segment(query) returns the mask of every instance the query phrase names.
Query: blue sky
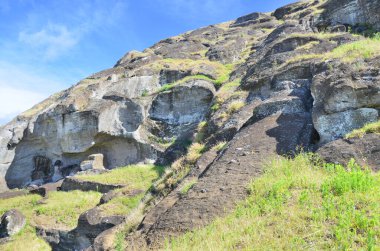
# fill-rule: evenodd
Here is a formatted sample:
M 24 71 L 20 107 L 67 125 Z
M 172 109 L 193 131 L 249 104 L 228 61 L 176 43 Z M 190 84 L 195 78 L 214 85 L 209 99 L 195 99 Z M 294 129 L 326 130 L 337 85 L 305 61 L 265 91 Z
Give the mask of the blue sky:
M 69 87 L 90 74 L 110 67 L 129 50 L 141 50 L 152 45 L 162 39 L 204 26 L 234 19 L 240 16 L 256 11 L 267 12 L 294 1 L 286 0 L 265 1 L 261 0 L 106 0 L 0 0 L 0 124 L 7 122 L 16 115 L 56 92 Z

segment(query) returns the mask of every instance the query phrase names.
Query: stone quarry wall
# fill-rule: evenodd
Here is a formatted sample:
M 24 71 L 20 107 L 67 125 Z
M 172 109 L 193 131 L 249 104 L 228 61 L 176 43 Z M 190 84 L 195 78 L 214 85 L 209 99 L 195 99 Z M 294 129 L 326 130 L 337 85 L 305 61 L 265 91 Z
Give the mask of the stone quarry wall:
M 256 122 L 269 114 L 306 109 L 311 111 L 313 124 L 320 137 L 320 144 L 340 138 L 351 130 L 378 119 L 379 115 L 379 71 L 374 70 L 379 60 L 369 61 L 359 73 L 355 67 L 338 61 L 327 64 L 314 59 L 302 63 L 287 64 L 288 59 L 307 54 L 319 54 L 330 51 L 338 46 L 359 39 L 347 33 L 325 38 L 318 36 L 316 27 L 322 26 L 331 30 L 338 24 L 353 25 L 365 23 L 380 30 L 380 2 L 373 0 L 331 0 L 324 3 L 320 1 L 303 1 L 280 8 L 272 14 L 253 13 L 230 22 L 206 27 L 161 41 L 142 52 L 132 51 L 119 60 L 114 67 L 92 75 L 71 88 L 56 94 L 22 114 L 0 129 L 0 190 L 53 181 L 75 173 L 80 169 L 80 163 L 92 154 L 103 154 L 105 167 L 109 169 L 139 162 L 153 162 L 165 155 L 169 148 L 165 144 L 192 134 L 200 121 L 207 119 L 218 133 L 213 140 L 230 137 L 227 132 L 233 132 L 248 120 Z M 249 106 L 258 101 L 265 103 L 254 111 L 256 116 L 234 119 L 225 124 L 222 118 L 230 113 L 232 102 L 242 102 Z M 242 95 L 231 95 L 220 103 L 220 97 L 216 97 L 221 79 L 225 82 L 239 82 L 237 89 Z M 294 102 L 287 94 L 280 94 L 285 90 L 292 90 L 302 97 Z M 215 104 L 221 107 L 217 112 L 209 108 Z M 227 71 L 229 65 L 234 65 L 233 70 Z M 321 10 L 314 14 L 315 7 Z

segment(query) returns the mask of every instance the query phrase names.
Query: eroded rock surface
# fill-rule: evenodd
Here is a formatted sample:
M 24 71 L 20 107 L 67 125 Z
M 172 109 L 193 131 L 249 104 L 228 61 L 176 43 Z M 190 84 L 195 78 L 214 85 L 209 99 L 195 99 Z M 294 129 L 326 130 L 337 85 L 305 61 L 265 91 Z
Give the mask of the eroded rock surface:
M 24 227 L 26 223 L 26 219 L 24 215 L 16 209 L 12 209 L 4 213 L 1 218 L 0 227 L 0 238 L 9 237 L 14 235 L 21 231 L 23 227 Z
M 380 29 L 380 22 L 379 24 L 380 16 L 380 4 L 378 1 L 368 0 L 355 1 L 349 0 L 339 0 L 337 1 L 328 1 L 325 5 L 325 11 L 322 15 L 321 19 L 325 22 L 333 24 L 331 25 L 340 24 L 348 24 L 352 25 L 363 24 L 368 24 L 372 25 L 378 29 Z
M 184 232 L 210 223 L 216 216 L 220 216 L 234 208 L 236 202 L 244 198 L 247 194 L 246 186 L 253 177 L 260 175 L 265 159 L 269 156 L 273 156 L 279 154 L 287 154 L 296 150 L 296 147 L 303 143 L 298 141 L 307 129 L 308 118 L 306 114 L 296 114 L 284 115 L 279 114 L 270 116 L 252 125 L 248 126 L 238 133 L 230 143 L 226 151 L 221 158 L 207 168 L 201 176 L 198 181 L 185 197 L 181 198 L 171 207 L 159 215 L 159 217 L 152 225 L 142 222 L 143 239 L 141 244 L 135 240 L 129 243 L 138 243 L 138 245 L 155 247 L 163 244 L 165 240 Z M 288 134 L 285 138 L 283 133 Z M 290 139 L 288 135 L 293 135 Z M 130 248 L 139 248 L 131 246 Z
M 101 153 L 104 157 L 104 166 L 109 169 L 134 163 L 154 161 L 161 150 L 152 146 L 146 131 L 150 126 L 151 119 L 166 125 L 168 130 L 172 132 L 171 137 L 177 137 L 191 129 L 191 125 L 197 124 L 207 113 L 215 91 L 214 87 L 206 81 L 196 80 L 174 88 L 166 92 L 153 94 L 138 100 L 133 100 L 129 97 L 134 97 L 141 89 L 133 91 L 133 83 L 126 83 L 124 79 L 113 83 L 113 87 L 105 93 L 100 86 L 96 89 L 90 88 L 94 96 L 86 100 L 85 108 L 76 108 L 71 102 L 68 97 L 60 103 L 26 122 L 16 120 L 7 125 L 2 132 L 5 136 L 1 139 L 6 148 L 2 150 L 1 168 L 3 176 L 2 186 L 12 188 L 22 187 L 32 184 L 40 185 L 47 182 L 55 181 L 74 174 L 80 170 L 80 164 L 94 154 Z M 180 130 L 176 130 L 176 125 L 186 125 Z M 158 77 L 153 90 L 158 90 Z M 12 128 L 13 133 L 9 128 L 20 123 L 20 127 Z M 112 80 L 105 80 L 104 86 L 108 84 Z M 149 92 L 152 88 L 143 90 Z M 75 95 L 72 90 L 69 95 Z M 142 84 L 136 83 L 140 88 Z M 80 83 L 78 87 L 83 88 Z M 168 99 L 173 99 L 170 103 Z M 166 111 L 171 111 L 167 115 Z
M 342 137 L 354 129 L 360 128 L 368 123 L 377 121 L 379 116 L 378 110 L 380 106 L 380 80 L 378 59 L 374 59 L 369 62 L 368 66 L 358 70 L 350 64 L 346 64 L 337 62 L 330 62 L 323 65 L 326 69 L 314 76 L 311 91 L 314 98 L 313 116 L 314 125 L 320 135 L 322 142 L 328 142 Z
M 215 92 L 215 89 L 213 85 L 206 81 L 199 80 L 175 87 L 171 91 L 159 93 L 153 101 L 149 114 L 149 117 L 154 120 L 161 121 L 167 124 L 172 125 L 193 124 L 201 121 L 205 114 L 207 113 Z
M 99 170 L 104 170 L 104 158 L 103 154 L 93 154 L 88 157 L 88 159 L 81 162 L 80 167 L 81 171 L 92 170 L 94 169 Z
M 247 196 L 246 186 L 252 178 L 259 176 L 268 156 L 293 155 L 301 148 L 307 151 L 319 147 L 319 152 L 328 162 L 343 163 L 352 158 L 377 170 L 378 162 L 378 134 L 367 135 L 360 139 L 342 139 L 345 134 L 368 123 L 379 120 L 380 102 L 380 62 L 378 57 L 370 57 L 351 63 L 338 59 L 327 60 L 322 56 L 342 45 L 364 38 L 346 32 L 351 30 L 364 34 L 380 29 L 379 2 L 374 0 L 299 1 L 278 9 L 272 13 L 252 13 L 229 22 L 209 26 L 160 41 L 142 52 L 132 51 L 123 56 L 112 68 L 93 74 L 76 85 L 49 98 L 0 128 L 0 191 L 30 186 L 45 194 L 43 183 L 62 181 L 62 190 L 100 190 L 105 193 L 102 203 L 122 194 L 110 191 L 121 187 L 82 181 L 73 176 L 82 171 L 106 172 L 102 168 L 109 169 L 139 163 L 152 163 L 169 165 L 187 153 L 191 139 L 200 142 L 207 150 L 196 163 L 188 164 L 189 174 L 178 184 L 171 184 L 167 196 L 151 198 L 157 205 L 151 205 L 137 232 L 128 237 L 130 248 L 158 248 L 170 237 L 204 225 L 232 210 L 236 203 Z M 56 250 L 83 249 L 101 247 L 102 240 L 107 239 L 110 229 L 124 221 L 123 217 L 102 217 L 97 207 L 82 214 L 75 229 L 71 231 L 39 229 L 38 233 Z M 193 179 L 198 182 L 184 195 L 179 195 L 179 189 Z M 225 141 L 228 146 L 219 152 L 212 147 Z
M 337 140 L 329 143 L 319 148 L 317 152 L 326 162 L 331 163 L 346 165 L 353 158 L 358 164 L 372 168 L 375 171 L 379 171 L 380 167 L 380 134 L 366 134 L 362 138 L 342 139 Z

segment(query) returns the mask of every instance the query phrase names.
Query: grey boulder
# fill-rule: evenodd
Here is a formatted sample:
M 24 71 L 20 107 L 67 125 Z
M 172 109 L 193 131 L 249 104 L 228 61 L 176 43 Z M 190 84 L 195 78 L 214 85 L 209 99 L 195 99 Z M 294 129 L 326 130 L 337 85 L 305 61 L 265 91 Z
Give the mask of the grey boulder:
M 1 218 L 0 231 L 0 238 L 3 238 L 12 236 L 18 233 L 22 230 L 26 223 L 26 219 L 24 215 L 22 213 L 15 209 L 8 210 L 10 211 L 5 212 Z

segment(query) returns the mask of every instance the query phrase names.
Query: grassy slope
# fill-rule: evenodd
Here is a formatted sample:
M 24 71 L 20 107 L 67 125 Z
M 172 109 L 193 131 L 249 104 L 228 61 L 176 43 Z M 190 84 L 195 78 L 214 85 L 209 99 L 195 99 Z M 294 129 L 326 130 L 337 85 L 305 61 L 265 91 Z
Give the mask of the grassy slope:
M 89 192 L 73 191 L 71 192 L 50 192 L 47 199 L 43 199 L 40 195 L 28 195 L 4 200 L 0 200 L 0 215 L 9 209 L 16 208 L 22 212 L 27 218 L 27 225 L 20 233 L 13 237 L 13 241 L 0 246 L 0 250 L 50 250 L 50 246 L 36 235 L 35 230 L 33 226 L 37 225 L 49 228 L 70 229 L 75 228 L 79 215 L 87 210 L 96 206 L 100 200 L 101 194 L 96 192 Z M 81 179 L 95 181 L 110 184 L 121 184 L 128 185 L 126 189 L 130 190 L 137 189 L 145 191 L 149 189 L 152 184 L 163 172 L 164 168 L 151 165 L 135 165 L 122 168 L 118 168 L 104 174 L 96 175 L 87 175 L 79 176 Z M 118 197 L 101 206 L 104 215 L 126 215 L 137 206 L 144 194 L 143 193 L 130 197 L 126 196 Z
M 366 125 L 362 128 L 354 130 L 350 133 L 345 136 L 345 138 L 349 138 L 362 137 L 366 134 L 372 133 L 376 133 L 380 134 L 380 119 L 379 121 L 372 123 L 370 123 Z
M 133 165 L 125 167 L 114 169 L 107 173 L 98 175 L 81 175 L 76 177 L 83 180 L 99 182 L 109 184 L 121 184 L 126 185 L 126 188 L 121 190 L 142 190 L 142 193 L 130 197 L 128 196 L 124 196 L 116 197 L 106 204 L 99 206 L 102 210 L 102 214 L 105 216 L 110 215 L 127 215 L 137 206 L 144 195 L 144 192 L 150 188 L 154 181 L 158 179 L 164 172 L 164 168 L 159 166 L 149 165 Z
M 280 158 L 269 163 L 264 175 L 252 182 L 249 188 L 250 194 L 247 200 L 239 205 L 234 212 L 223 218 L 218 219 L 207 227 L 186 234 L 174 240 L 165 247 L 169 250 L 304 250 L 319 250 L 324 249 L 357 250 L 361 249 L 376 250 L 380 249 L 380 175 L 362 169 L 351 161 L 346 170 L 342 166 L 324 165 L 307 155 L 300 155 L 293 159 Z
M 334 59 L 338 59 L 343 62 L 350 63 L 359 60 L 369 59 L 375 57 L 380 56 L 380 32 L 371 38 L 365 38 L 361 40 L 341 45 L 334 49 L 330 52 L 322 54 L 303 54 L 290 59 L 284 65 L 310 59 L 321 59 L 325 60 Z
M 0 250 L 50 250 L 50 246 L 41 239 L 37 237 L 34 227 L 37 224 L 49 228 L 57 228 L 70 229 L 75 227 L 79 216 L 83 212 L 95 206 L 99 201 L 101 194 L 93 192 L 86 192 L 74 191 L 72 192 L 51 192 L 46 200 L 44 200 L 38 195 L 27 195 L 8 199 L 0 200 L 0 212 L 1 216 L 5 211 L 15 208 L 21 211 L 27 217 L 27 226 L 19 233 L 13 237 L 13 241 L 0 246 Z
M 163 173 L 164 169 L 165 168 L 157 166 L 151 165 L 132 165 L 128 166 L 114 169 L 109 172 L 103 174 L 97 175 L 79 175 L 75 177 L 82 180 L 98 182 L 106 184 L 118 184 L 127 185 L 131 189 L 147 189 L 152 183 L 155 180 Z

